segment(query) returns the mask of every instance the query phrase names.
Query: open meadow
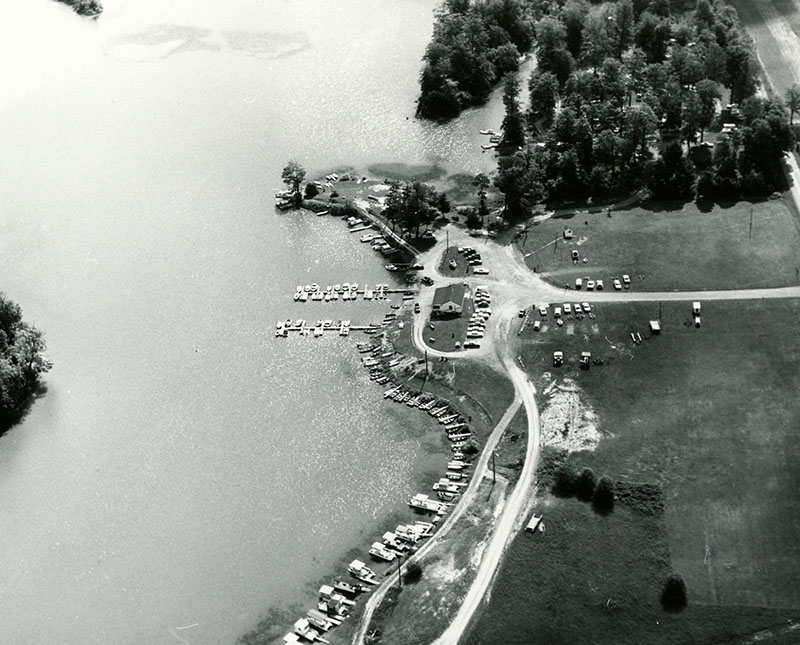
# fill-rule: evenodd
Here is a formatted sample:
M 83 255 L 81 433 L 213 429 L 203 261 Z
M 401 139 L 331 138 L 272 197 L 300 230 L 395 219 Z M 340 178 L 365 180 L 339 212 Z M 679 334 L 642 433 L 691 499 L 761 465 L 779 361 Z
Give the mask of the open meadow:
M 789 286 L 800 283 L 800 230 L 791 208 L 782 199 L 756 203 L 740 202 L 728 207 L 717 206 L 705 211 L 694 204 L 687 204 L 679 210 L 656 211 L 641 207 L 612 212 L 610 217 L 603 213 L 556 216 L 528 226 L 528 232 L 517 241 L 529 266 L 555 285 L 573 284 L 578 277 L 604 280 L 606 289 L 611 289 L 611 278 L 629 274 L 632 281 L 631 290 L 659 291 Z M 568 241 L 563 238 L 565 227 L 573 230 L 574 238 Z M 573 263 L 572 250 L 578 251 L 580 259 Z
M 518 536 L 495 588 L 493 599 L 506 588 L 518 590 L 508 602 L 491 602 L 470 643 L 486 642 L 487 626 L 502 620 L 522 621 L 520 633 L 535 634 L 557 623 L 559 641 L 685 643 L 723 641 L 723 633 L 716 630 L 727 624 L 732 634 L 746 634 L 800 614 L 800 500 L 798 494 L 800 403 L 796 396 L 799 383 L 800 333 L 797 328 L 800 301 L 756 301 L 702 302 L 702 327 L 692 325 L 691 302 L 598 304 L 592 308 L 596 318 L 568 319 L 558 328 L 551 317 L 538 333 L 527 325 L 520 338 L 520 355 L 538 390 L 543 424 L 542 441 L 549 455 L 559 450 L 577 470 L 590 466 L 598 477 L 606 475 L 620 486 L 649 483 L 663 494 L 663 510 L 618 499 L 615 511 L 606 517 L 595 516 L 587 505 L 542 494 L 536 512 L 543 513 L 549 530 L 531 547 L 531 536 Z M 630 628 L 607 621 L 602 635 L 586 636 L 580 620 L 554 621 L 559 616 L 594 615 L 602 626 L 605 613 L 596 594 L 574 588 L 592 584 L 599 571 L 611 597 L 624 596 L 632 588 L 642 600 Z M 680 573 L 687 583 L 689 606 L 681 615 L 665 614 L 657 603 L 662 583 L 671 570 Z M 609 568 L 608 553 L 601 543 L 612 545 L 626 566 Z M 581 370 L 577 360 L 584 350 L 603 362 Z M 653 631 L 653 621 L 665 618 L 675 625 L 673 630 Z M 660 318 L 662 333 L 652 336 L 647 321 Z M 565 365 L 553 368 L 553 351 L 564 351 Z M 540 577 L 523 585 L 520 577 L 535 575 Z M 633 343 L 630 333 L 641 334 L 642 342 Z M 649 539 L 630 539 L 644 530 Z

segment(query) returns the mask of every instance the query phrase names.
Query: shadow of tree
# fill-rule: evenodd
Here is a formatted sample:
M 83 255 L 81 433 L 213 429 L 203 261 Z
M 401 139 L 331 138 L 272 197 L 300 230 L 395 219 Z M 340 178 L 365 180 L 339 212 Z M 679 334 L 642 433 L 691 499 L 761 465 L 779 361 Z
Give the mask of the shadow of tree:
M 0 414 L 0 437 L 7 433 L 11 428 L 20 423 L 25 419 L 36 401 L 44 397 L 48 393 L 48 388 L 45 382 L 39 381 L 35 388 L 19 407 L 12 411 L 4 414 Z

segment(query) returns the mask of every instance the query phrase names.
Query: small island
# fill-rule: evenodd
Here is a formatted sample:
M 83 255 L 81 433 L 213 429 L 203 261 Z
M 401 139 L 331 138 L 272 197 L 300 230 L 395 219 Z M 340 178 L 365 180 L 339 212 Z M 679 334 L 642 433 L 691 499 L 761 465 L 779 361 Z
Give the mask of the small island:
M 53 364 L 43 356 L 46 346 L 42 332 L 23 320 L 20 306 L 0 292 L 0 432 L 4 431 L 19 419 L 28 401 L 40 385 L 40 375 L 50 370 Z
M 72 6 L 73 10 L 80 15 L 94 17 L 98 16 L 103 10 L 102 3 L 98 0 L 57 0 L 60 2 Z

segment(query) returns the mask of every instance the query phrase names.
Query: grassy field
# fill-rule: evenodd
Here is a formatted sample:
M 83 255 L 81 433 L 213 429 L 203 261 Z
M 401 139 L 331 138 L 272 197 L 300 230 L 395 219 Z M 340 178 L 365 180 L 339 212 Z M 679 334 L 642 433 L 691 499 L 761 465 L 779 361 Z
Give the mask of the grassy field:
M 556 285 L 573 284 L 576 277 L 603 278 L 607 289 L 611 288 L 611 277 L 630 274 L 633 290 L 672 290 L 786 286 L 800 284 L 800 230 L 792 211 L 782 199 L 754 204 L 741 202 L 729 207 L 715 206 L 706 212 L 689 203 L 680 210 L 656 211 L 639 207 L 606 215 L 601 213 L 552 218 L 530 226 L 527 235 L 519 240 L 528 265 Z M 565 227 L 573 229 L 575 238 L 565 241 L 562 236 Z M 571 250 L 579 251 L 581 260 L 575 265 L 571 258 Z M 752 210 L 752 235 L 750 230 Z
M 509 645 L 527 645 L 531 643 L 567 643 L 601 645 L 688 644 L 727 642 L 732 635 L 751 632 L 753 625 L 767 626 L 783 621 L 790 615 L 779 611 L 756 608 L 691 606 L 679 614 L 664 613 L 659 600 L 664 579 L 670 572 L 669 554 L 663 518 L 642 516 L 618 505 L 614 513 L 605 517 L 595 514 L 588 505 L 572 499 L 560 499 L 544 494 L 537 510 L 545 515 L 545 533 L 519 534 L 509 549 L 483 618 L 475 627 L 466 641 L 466 645 L 492 645 L 499 642 Z
M 519 591 L 518 603 L 492 604 L 476 627 L 475 638 L 486 638 L 497 621 L 519 619 L 521 633 L 535 634 L 558 624 L 558 642 L 714 642 L 723 638 L 711 630 L 700 639 L 690 624 L 663 638 L 651 630 L 651 617 L 716 625 L 712 616 L 722 616 L 736 633 L 749 633 L 772 624 L 779 617 L 800 615 L 800 501 L 797 494 L 800 451 L 796 436 L 800 418 L 798 359 L 800 355 L 800 333 L 795 322 L 800 314 L 798 301 L 703 302 L 701 329 L 691 325 L 691 303 L 600 304 L 595 309 L 597 319 L 568 320 L 562 329 L 551 325 L 537 333 L 528 328 L 522 335 L 520 353 L 537 386 L 543 420 L 565 391 L 572 396 L 554 428 L 544 428 L 545 441 L 559 447 L 561 440 L 593 438 L 584 444 L 595 448 L 571 453 L 570 462 L 622 482 L 645 482 L 662 487 L 666 503 L 658 546 L 637 538 L 619 553 L 628 559 L 626 568 L 606 572 L 607 558 L 594 547 L 578 559 L 562 545 L 550 553 L 562 560 L 560 571 L 534 583 L 520 581 L 521 571 L 540 568 L 549 551 L 538 553 L 521 535 L 496 586 L 495 595 L 506 587 Z M 610 624 L 594 639 L 586 640 L 575 621 L 559 623 L 553 617 L 557 607 L 566 616 L 600 612 L 592 595 L 568 591 L 603 570 L 609 586 L 619 590 L 655 585 L 656 592 L 670 568 L 684 575 L 691 606 L 676 618 L 663 614 L 658 606 L 637 615 L 633 640 L 627 640 Z M 547 520 L 555 508 L 556 519 L 582 539 L 591 541 L 602 527 L 612 543 L 627 543 L 622 534 L 656 530 L 652 518 L 633 514 L 619 505 L 609 518 L 594 517 L 588 507 L 572 501 L 550 500 L 541 508 Z M 583 350 L 603 359 L 603 364 L 580 370 L 577 358 Z M 663 332 L 652 337 L 646 323 L 660 315 Z M 552 351 L 565 352 L 565 366 L 553 368 Z M 522 594 L 524 588 L 547 590 L 547 603 L 537 593 Z M 640 332 L 644 342 L 633 344 L 629 332 Z M 550 586 L 562 576 L 568 590 Z

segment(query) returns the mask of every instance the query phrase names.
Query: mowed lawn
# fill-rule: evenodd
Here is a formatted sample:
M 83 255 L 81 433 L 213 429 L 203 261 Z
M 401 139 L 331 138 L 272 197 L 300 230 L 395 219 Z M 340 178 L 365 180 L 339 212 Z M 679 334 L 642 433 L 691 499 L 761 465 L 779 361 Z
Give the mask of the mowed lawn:
M 662 518 L 638 515 L 629 509 L 619 507 L 609 516 L 598 516 L 589 505 L 573 499 L 559 499 L 546 495 L 536 510 L 545 516 L 545 533 L 523 533 L 514 540 L 504 560 L 488 604 L 466 639 L 466 645 L 528 645 L 532 643 L 588 645 L 692 645 L 727 642 L 732 636 L 750 633 L 760 628 L 783 624 L 793 615 L 789 612 L 757 608 L 690 606 L 680 614 L 665 613 L 661 608 L 660 597 L 663 581 L 669 573 L 669 554 Z
M 632 281 L 631 289 L 643 291 L 786 286 L 800 284 L 800 229 L 792 210 L 781 199 L 752 204 L 740 202 L 730 207 L 715 206 L 705 213 L 694 204 L 687 204 L 680 210 L 651 210 L 640 207 L 612 213 L 579 214 L 549 219 L 528 227 L 527 236 L 520 239 L 521 249 L 529 266 L 556 285 L 573 284 L 578 277 L 604 280 L 606 289 L 612 289 L 611 278 L 629 273 Z M 564 228 L 571 228 L 576 236 L 571 240 L 563 239 Z M 572 250 L 577 250 L 581 259 L 576 265 L 571 258 Z
M 574 453 L 569 460 L 579 469 L 586 466 L 615 480 L 659 484 L 664 492 L 663 535 L 669 555 L 668 564 L 660 561 L 661 546 L 624 537 L 636 523 L 642 531 L 655 520 L 619 508 L 607 518 L 594 517 L 588 507 L 569 499 L 555 504 L 577 504 L 564 521 L 576 538 L 596 540 L 604 521 L 620 522 L 618 540 L 627 545 L 619 555 L 629 565 L 603 574 L 609 587 L 618 590 L 652 583 L 660 589 L 661 577 L 671 569 L 684 575 L 691 607 L 680 616 L 693 617 L 700 608 L 737 608 L 724 615 L 753 618 L 750 625 L 740 624 L 736 634 L 768 626 L 776 615 L 800 616 L 800 409 L 798 360 L 800 356 L 800 301 L 702 302 L 702 328 L 691 325 L 691 303 L 600 304 L 595 307 L 596 319 L 569 320 L 560 329 L 551 323 L 538 333 L 528 328 L 522 333 L 520 354 L 540 393 L 540 407 L 547 404 L 542 392 L 552 379 L 571 378 L 580 389 L 582 400 L 593 408 L 602 437 L 595 451 Z M 510 621 L 534 602 L 526 628 L 532 636 L 556 618 L 539 597 L 560 592 L 545 579 L 532 587 L 520 584 L 517 578 L 542 565 L 538 554 L 526 546 L 525 565 L 509 565 L 497 583 L 494 594 L 505 587 L 531 590 L 517 605 L 491 605 L 478 629 L 496 619 L 496 611 Z M 562 586 L 592 579 L 593 571 L 605 571 L 608 566 L 603 548 L 588 548 L 576 562 L 568 544 L 544 554 L 562 559 L 562 567 L 551 580 L 564 576 Z M 580 642 L 709 642 L 656 637 L 643 617 L 639 638 L 588 638 L 568 622 L 560 623 L 553 642 L 570 642 L 560 634 Z M 598 612 L 597 598 L 587 593 L 568 594 L 559 601 L 567 604 L 566 613 Z M 581 350 L 603 359 L 603 364 L 580 370 L 577 363 Z M 559 368 L 552 367 L 552 351 L 563 350 L 567 363 Z M 663 332 L 652 337 L 646 323 L 660 316 Z M 629 332 L 640 333 L 644 342 L 634 345 Z M 764 608 L 747 614 L 741 607 Z M 656 606 L 654 617 L 667 616 Z M 541 508 L 546 522 L 551 508 Z

